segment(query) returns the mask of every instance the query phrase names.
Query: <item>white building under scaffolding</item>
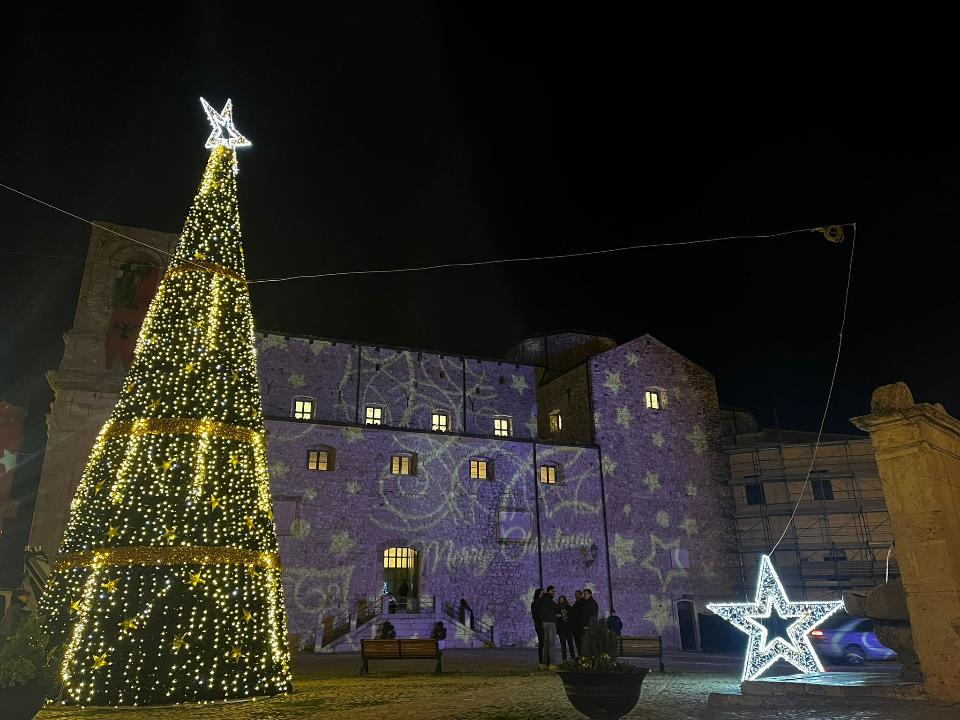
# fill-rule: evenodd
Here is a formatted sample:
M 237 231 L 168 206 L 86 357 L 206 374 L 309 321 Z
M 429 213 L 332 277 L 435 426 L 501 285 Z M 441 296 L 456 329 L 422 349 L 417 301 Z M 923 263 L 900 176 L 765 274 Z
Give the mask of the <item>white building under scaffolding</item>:
M 889 576 L 899 576 L 895 555 L 889 552 L 894 539 L 871 443 L 867 437 L 824 434 L 802 500 L 800 495 L 813 456 L 815 433 L 759 429 L 748 411 L 726 410 L 724 414 L 724 438 L 730 465 L 739 556 L 747 588 L 751 587 L 759 556 L 770 551 L 787 526 L 792 511 L 800 499 L 796 516 L 773 557 L 782 581 L 790 595 L 810 599 L 833 598 L 845 590 L 869 587 L 885 581 L 889 553 Z

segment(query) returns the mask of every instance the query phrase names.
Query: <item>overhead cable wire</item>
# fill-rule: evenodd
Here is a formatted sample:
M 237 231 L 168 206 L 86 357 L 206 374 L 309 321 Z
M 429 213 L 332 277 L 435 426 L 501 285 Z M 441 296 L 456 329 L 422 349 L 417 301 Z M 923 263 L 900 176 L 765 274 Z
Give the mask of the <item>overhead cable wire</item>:
M 839 224 L 796 229 L 760 234 L 743 234 L 701 239 L 639 244 L 566 253 L 534 256 L 445 263 L 394 268 L 369 269 L 337 271 L 254 279 L 248 280 L 248 284 L 275 283 L 301 279 L 312 279 L 364 275 L 418 272 L 540 261 L 558 260 L 593 256 L 637 250 L 693 246 L 736 240 L 768 239 L 809 232 L 819 232 L 832 242 L 842 242 L 844 228 L 854 223 Z M 148 248 L 172 258 L 174 254 L 113 229 L 77 215 L 5 184 L 0 182 L 1 187 L 58 212 L 102 230 Z M 72 259 L 66 256 L 45 255 L 37 253 L 40 257 Z M 0 251 L 20 255 L 31 255 L 24 252 Z
M 836 381 L 841 354 L 850 293 L 856 236 L 856 223 L 852 223 L 853 228 L 849 261 L 836 354 L 824 409 L 813 450 L 812 457 L 799 496 L 791 514 L 779 538 L 768 554 L 772 556 L 784 538 L 787 532 L 793 523 L 809 483 L 812 472 L 815 465 L 818 451 L 831 403 Z

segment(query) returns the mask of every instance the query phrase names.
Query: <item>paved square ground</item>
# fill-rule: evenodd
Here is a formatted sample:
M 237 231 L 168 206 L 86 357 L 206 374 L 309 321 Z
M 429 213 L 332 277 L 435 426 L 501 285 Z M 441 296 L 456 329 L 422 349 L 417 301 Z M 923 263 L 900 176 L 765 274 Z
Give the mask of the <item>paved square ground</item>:
M 426 720 L 461 718 L 468 720 L 572 720 L 582 718 L 567 702 L 560 679 L 553 673 L 537 672 L 535 650 L 449 650 L 444 657 L 444 675 L 434 676 L 431 661 L 371 662 L 371 675 L 359 677 L 359 655 L 300 655 L 295 658 L 295 692 L 287 696 L 242 703 L 114 710 L 49 708 L 38 715 L 38 720 L 87 720 L 94 718 L 141 720 L 171 720 L 182 717 L 197 720 L 312 720 L 346 718 L 361 720 L 415 718 Z M 638 705 L 628 719 L 679 720 L 706 718 L 716 720 L 960 720 L 960 706 L 923 701 L 889 701 L 852 705 L 835 704 L 812 708 L 771 701 L 767 707 L 720 710 L 706 706 L 709 692 L 736 692 L 738 685 L 739 658 L 690 654 L 666 657 L 667 673 L 649 672 Z

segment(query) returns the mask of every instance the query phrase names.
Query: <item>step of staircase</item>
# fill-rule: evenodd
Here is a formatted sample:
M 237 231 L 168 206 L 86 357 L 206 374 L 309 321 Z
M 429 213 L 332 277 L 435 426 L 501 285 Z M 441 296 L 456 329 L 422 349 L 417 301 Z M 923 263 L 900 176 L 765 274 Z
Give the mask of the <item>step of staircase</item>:
M 372 621 L 339 638 L 332 643 L 319 649 L 321 653 L 336 652 L 359 652 L 361 639 L 374 639 L 382 623 L 387 620 L 394 626 L 397 638 L 430 638 L 435 622 L 442 621 L 447 631 L 446 648 L 481 648 L 487 645 L 484 638 L 474 631 L 442 613 L 419 613 L 415 614 L 396 613 L 376 616 Z

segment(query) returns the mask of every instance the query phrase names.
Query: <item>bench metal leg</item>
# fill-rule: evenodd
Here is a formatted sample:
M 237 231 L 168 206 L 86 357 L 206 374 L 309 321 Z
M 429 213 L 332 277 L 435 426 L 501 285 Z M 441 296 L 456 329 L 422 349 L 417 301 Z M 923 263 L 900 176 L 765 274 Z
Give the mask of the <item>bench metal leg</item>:
M 369 674 L 368 663 L 367 659 L 362 659 L 362 662 L 360 672 L 361 677 L 365 674 Z
M 662 655 L 659 660 L 659 665 L 661 674 L 662 673 L 666 672 L 665 671 Z

